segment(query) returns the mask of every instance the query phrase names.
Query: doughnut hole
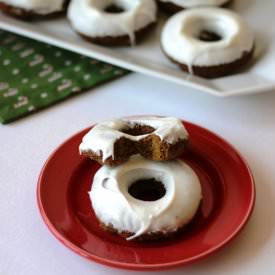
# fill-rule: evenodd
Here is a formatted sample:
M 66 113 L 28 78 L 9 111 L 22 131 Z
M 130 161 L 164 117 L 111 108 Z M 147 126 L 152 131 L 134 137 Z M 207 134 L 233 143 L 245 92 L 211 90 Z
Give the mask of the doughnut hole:
M 136 136 L 144 135 L 153 133 L 156 130 L 152 127 L 147 125 L 142 125 L 136 124 L 132 127 L 128 126 L 119 130 L 121 132 L 129 135 Z
M 139 200 L 146 201 L 155 201 L 160 199 L 166 194 L 166 190 L 164 184 L 160 181 L 159 181 L 154 178 L 150 178 L 148 179 L 140 179 L 134 182 L 130 185 L 128 189 L 128 193 L 133 197 Z
M 217 42 L 222 40 L 223 38 L 223 32 L 219 25 L 217 25 L 216 21 L 209 20 L 209 23 L 208 21 L 203 23 L 201 23 L 201 25 L 194 29 L 193 37 L 198 40 L 204 42 Z
M 94 8 L 98 9 L 97 10 L 105 12 L 107 14 L 117 14 L 133 10 L 138 7 L 139 1 L 140 0 L 130 0 L 132 1 L 124 0 L 111 0 L 113 1 L 107 0 L 93 0 L 92 4 Z
M 108 6 L 107 5 L 104 9 L 104 12 L 109 13 L 121 13 L 125 11 L 126 10 L 122 7 L 116 4 L 112 4 Z
M 215 43 L 225 39 L 233 35 L 236 31 L 236 26 L 234 22 L 229 18 L 225 18 L 221 20 L 217 17 L 210 18 L 206 16 L 195 16 L 187 19 L 185 23 L 182 28 L 182 32 L 185 37 L 199 41 L 204 42 L 211 42 Z
M 201 41 L 208 42 L 216 42 L 222 40 L 222 37 L 217 33 L 213 31 L 209 30 L 201 30 L 197 38 Z

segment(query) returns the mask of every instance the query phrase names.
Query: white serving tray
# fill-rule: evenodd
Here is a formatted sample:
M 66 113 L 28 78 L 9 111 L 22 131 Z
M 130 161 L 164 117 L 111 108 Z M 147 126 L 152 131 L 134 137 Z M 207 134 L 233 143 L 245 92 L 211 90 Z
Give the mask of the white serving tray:
M 256 35 L 256 52 L 252 64 L 240 74 L 211 80 L 207 80 L 202 78 L 191 76 L 179 70 L 175 65 L 170 63 L 160 50 L 159 39 L 162 26 L 166 19 L 162 17 L 157 27 L 143 44 L 130 48 L 107 48 L 94 45 L 83 40 L 73 31 L 65 17 L 57 19 L 29 23 L 17 20 L 6 16 L 0 13 L 0 28 L 13 32 L 57 46 L 131 70 L 171 81 L 187 87 L 192 87 L 204 92 L 219 96 L 226 96 L 240 94 L 245 94 L 275 90 L 275 31 L 274 22 L 275 0 L 267 0 L 263 1 L 255 0 L 233 0 L 232 9 L 241 14 L 248 22 L 254 30 Z

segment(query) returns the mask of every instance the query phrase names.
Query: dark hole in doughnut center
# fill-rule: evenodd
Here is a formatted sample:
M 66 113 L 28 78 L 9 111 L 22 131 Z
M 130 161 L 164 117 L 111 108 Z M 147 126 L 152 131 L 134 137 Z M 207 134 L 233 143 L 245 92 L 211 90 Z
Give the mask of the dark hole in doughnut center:
M 108 6 L 104 9 L 105 12 L 110 13 L 121 13 L 125 11 L 126 10 L 121 7 L 115 4 L 112 4 Z
M 199 33 L 198 38 L 199 40 L 207 42 L 216 42 L 221 40 L 222 38 L 222 36 L 217 33 L 213 31 L 205 30 L 203 30 Z
M 134 136 L 138 136 L 142 135 L 149 134 L 155 131 L 155 129 L 153 127 L 145 125 L 135 125 L 132 127 L 126 127 L 122 129 L 118 130 L 121 132 L 130 135 Z
M 166 191 L 166 190 L 162 182 L 158 181 L 153 178 L 149 178 L 151 179 L 141 179 L 131 184 L 128 190 L 129 194 L 135 198 L 139 200 L 146 201 L 155 201 L 161 198 L 165 195 Z

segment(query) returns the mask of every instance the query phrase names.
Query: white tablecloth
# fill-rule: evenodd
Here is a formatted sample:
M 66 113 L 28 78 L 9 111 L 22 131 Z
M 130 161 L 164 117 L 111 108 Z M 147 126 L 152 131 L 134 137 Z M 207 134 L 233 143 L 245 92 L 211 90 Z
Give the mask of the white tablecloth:
M 154 114 L 180 117 L 206 127 L 222 136 L 233 144 L 248 161 L 256 180 L 257 198 L 254 213 L 246 227 L 236 240 L 216 254 L 198 263 L 168 271 L 170 274 L 250 274 L 275 274 L 275 131 L 275 92 L 246 96 L 219 98 L 166 82 L 136 74 L 132 74 L 114 82 L 110 83 L 9 125 L 0 127 L 0 275 L 42 275 L 50 274 L 71 275 L 112 274 L 116 275 L 131 274 L 132 272 L 108 267 L 89 261 L 75 254 L 58 242 L 47 229 L 40 216 L 36 201 L 36 184 L 41 167 L 48 156 L 59 144 L 76 132 L 98 121 L 122 116 L 140 114 Z M 168 274 L 167 271 L 160 271 L 155 274 Z M 132 274 L 146 274 L 146 272 L 136 272 Z

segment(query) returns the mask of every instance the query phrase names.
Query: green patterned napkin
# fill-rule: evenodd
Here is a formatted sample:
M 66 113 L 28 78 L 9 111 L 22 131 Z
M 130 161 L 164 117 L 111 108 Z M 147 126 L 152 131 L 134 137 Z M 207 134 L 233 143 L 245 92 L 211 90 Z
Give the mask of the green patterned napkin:
M 54 104 L 106 81 L 125 75 L 128 71 L 120 68 L 61 49 L 47 44 L 45 44 L 4 31 L 0 30 L 0 123 L 8 123 L 17 119 Z

